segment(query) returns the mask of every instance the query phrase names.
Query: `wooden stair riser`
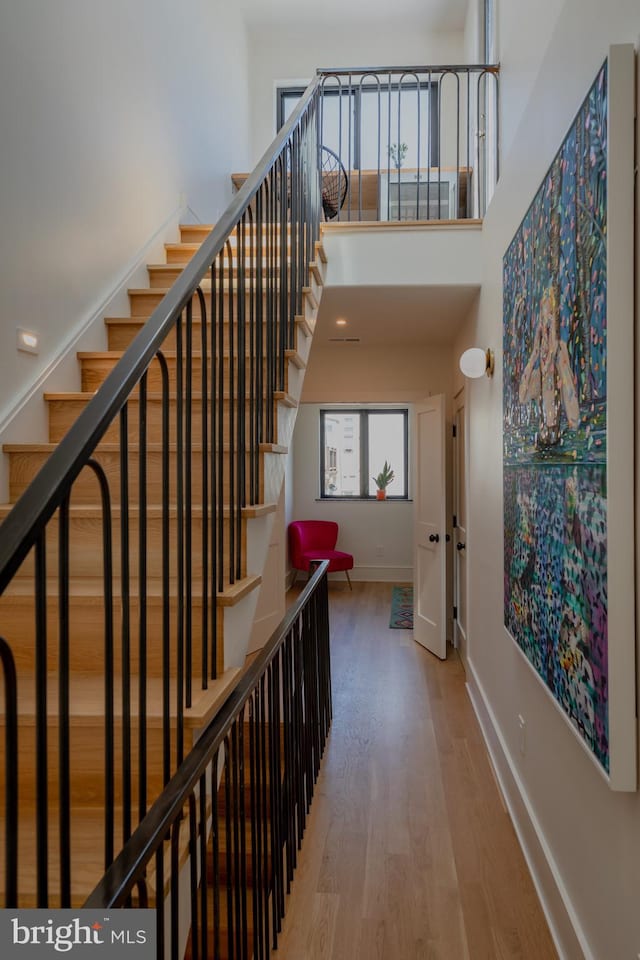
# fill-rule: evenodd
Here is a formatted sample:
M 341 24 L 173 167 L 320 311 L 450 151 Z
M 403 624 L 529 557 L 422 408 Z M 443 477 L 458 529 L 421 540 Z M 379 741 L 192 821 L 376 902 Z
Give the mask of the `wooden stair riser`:
M 260 274 L 265 285 L 270 277 L 277 281 L 279 280 L 281 267 L 279 257 L 275 264 L 269 263 L 264 253 L 260 262 L 254 252 L 253 258 L 247 246 L 244 263 L 239 263 L 235 251 L 230 264 L 226 254 L 222 266 L 217 265 L 217 277 L 231 278 L 238 281 L 240 269 L 244 270 L 245 282 L 250 278 L 254 280 Z M 168 288 L 180 277 L 186 264 L 176 262 L 163 264 L 149 264 L 147 268 L 149 277 L 149 284 L 151 288 Z
M 103 677 L 105 673 L 104 640 L 105 630 L 105 610 L 104 597 L 96 591 L 90 596 L 71 596 L 69 602 L 69 669 L 71 674 Z M 29 596 L 3 596 L 0 600 L 0 621 L 11 626 L 4 633 L 13 650 L 18 676 L 24 676 L 33 673 L 35 658 L 35 615 L 33 598 Z M 162 602 L 158 595 L 146 598 L 146 669 L 148 678 L 160 678 L 163 672 L 163 640 L 164 618 Z M 57 597 L 49 596 L 47 606 L 46 626 L 47 632 L 47 672 L 53 674 L 59 671 L 59 607 Z M 200 588 L 198 584 L 191 599 L 191 637 L 192 661 L 197 678 L 201 677 L 203 624 L 203 605 Z M 135 676 L 140 671 L 140 606 L 136 596 L 129 601 L 130 645 L 130 669 Z M 177 675 L 177 659 L 179 606 L 173 583 L 169 607 L 170 665 L 172 676 Z M 114 671 L 120 674 L 122 663 L 121 627 L 123 608 L 120 598 L 116 596 L 113 601 L 114 639 Z M 212 656 L 213 614 L 212 603 L 208 601 L 207 607 L 208 625 L 207 641 L 209 670 Z M 219 607 L 216 612 L 216 634 L 220 646 L 223 638 L 223 611 Z M 182 638 L 186 643 L 186 626 Z
M 122 351 L 127 349 L 148 318 L 147 314 L 138 317 L 106 318 L 108 350 L 113 351 Z M 194 351 L 201 352 L 202 333 L 200 318 L 193 320 L 192 330 L 193 346 Z M 176 352 L 175 327 L 167 336 L 163 344 L 163 349 L 169 352 Z M 223 347 L 224 351 L 229 351 L 229 323 L 225 322 L 223 326 Z M 262 351 L 265 352 L 267 347 L 267 323 L 264 319 L 262 330 Z M 211 351 L 211 323 L 207 330 L 207 351 Z M 250 350 L 249 332 L 245 336 L 245 348 L 248 355 Z M 237 355 L 237 328 L 234 341 L 234 351 Z M 218 337 L 216 333 L 216 350 L 219 349 Z M 182 338 L 183 351 L 185 347 L 185 339 L 184 334 Z M 296 329 L 301 324 L 297 320 Z
M 86 392 L 94 392 L 99 388 L 120 358 L 94 354 L 80 357 L 81 369 L 81 391 Z M 236 392 L 238 391 L 239 363 L 235 357 L 232 365 L 230 357 L 224 357 L 222 367 L 222 379 L 224 391 L 228 394 L 232 381 Z M 163 388 L 163 377 L 159 363 L 154 362 L 148 367 L 146 384 L 148 392 L 161 392 Z M 192 392 L 202 391 L 203 368 L 202 359 L 199 353 L 194 353 L 190 363 Z M 257 392 L 257 380 L 259 371 L 255 360 L 246 356 L 244 365 L 245 387 L 245 396 L 249 394 L 253 378 L 254 392 Z M 166 356 L 170 391 L 174 394 L 176 387 L 178 365 L 175 354 Z M 284 363 L 283 378 L 282 384 L 276 370 L 271 373 L 281 389 L 288 391 L 288 363 Z M 262 392 L 266 395 L 268 380 L 267 363 L 263 360 L 261 375 Z M 210 357 L 207 364 L 207 393 L 211 395 L 212 381 L 212 362 Z M 216 358 L 214 371 L 218 389 L 221 374 L 220 362 Z M 186 390 L 187 372 L 186 358 L 182 365 L 183 390 Z M 139 394 L 137 389 L 132 396 Z
M 215 226 L 211 224 L 181 224 L 179 228 L 181 243 L 196 243 L 201 244 L 206 240 Z M 275 224 L 263 222 L 261 232 L 258 231 L 255 225 L 246 224 L 245 229 L 245 236 L 249 235 L 250 230 L 255 237 L 259 235 L 266 236 L 272 236 L 275 230 L 276 234 L 280 231 L 280 226 L 279 222 Z M 232 232 L 230 236 L 230 241 L 235 244 L 239 231 L 236 227 Z M 290 224 L 286 224 L 286 229 L 287 235 L 290 234 Z
M 165 243 L 165 260 L 168 265 L 187 264 L 199 250 L 202 244 L 198 242 L 184 242 L 180 243 Z M 256 257 L 258 242 L 255 234 L 245 237 L 245 254 L 248 261 L 251 256 Z M 278 237 L 275 243 L 271 242 L 268 246 L 265 237 L 262 241 L 263 262 L 268 255 L 266 250 L 275 249 L 279 252 L 281 244 Z M 239 239 L 233 235 L 230 239 L 230 245 L 235 259 L 239 245 Z
M 134 288 L 128 291 L 132 317 L 149 317 L 165 296 L 168 289 Z M 236 287 L 231 291 L 225 289 L 223 297 L 223 319 L 227 322 L 230 317 L 232 305 L 233 316 L 237 323 L 238 315 L 238 296 Z M 319 297 L 311 291 L 303 296 L 303 304 L 302 313 L 305 309 L 316 310 Z M 201 309 L 200 298 L 194 293 L 192 300 L 192 318 L 196 319 L 201 317 Z M 253 297 L 247 292 L 245 298 L 245 317 L 248 323 L 250 316 L 250 306 L 253 299 L 255 312 L 256 306 L 257 294 Z M 204 290 L 204 296 L 207 319 L 211 319 L 211 295 L 209 290 Z M 268 312 L 267 303 L 267 294 L 266 289 L 263 293 L 263 308 L 265 320 Z M 217 291 L 216 296 L 216 315 L 220 312 L 219 295 Z M 280 305 L 279 298 L 274 305 L 274 311 L 279 315 Z M 285 304 L 285 315 L 289 314 L 289 298 Z
M 75 395 L 69 395 L 66 399 L 57 395 L 53 398 L 46 398 L 49 416 L 49 442 L 54 443 L 59 442 L 85 408 L 90 399 Z M 146 418 L 147 444 L 158 444 L 162 442 L 163 432 L 163 404 L 161 398 L 156 394 L 147 397 Z M 203 420 L 201 394 L 193 392 L 191 411 L 191 429 L 192 443 L 201 445 Z M 133 397 L 128 404 L 128 434 L 130 443 L 137 445 L 139 438 L 139 403 L 137 397 Z M 176 419 L 177 403 L 175 399 L 169 398 L 169 434 L 171 444 L 176 442 Z M 100 443 L 119 443 L 120 433 L 119 419 L 110 425 Z M 211 429 L 211 406 L 207 412 L 207 435 L 210 443 Z M 224 417 L 225 433 L 228 429 L 228 418 L 230 403 L 224 405 Z M 250 430 L 251 403 L 247 401 L 246 430 Z M 257 414 L 255 402 L 252 410 Z M 219 425 L 216 420 L 216 437 Z M 186 401 L 183 405 L 183 411 L 186 411 Z
M 70 576 L 80 580 L 88 578 L 97 579 L 103 575 L 103 529 L 101 515 L 80 516 L 72 510 L 69 527 L 70 549 Z M 162 520 L 156 509 L 153 516 L 147 518 L 147 539 L 146 562 L 147 576 L 158 581 L 162 577 L 163 565 L 163 552 L 162 545 L 163 529 Z M 190 526 L 192 542 L 191 555 L 191 569 L 194 582 L 200 583 L 202 576 L 202 516 L 197 512 L 192 515 Z M 50 522 L 47 529 L 46 552 L 47 573 L 51 577 L 57 576 L 58 564 L 58 524 L 55 516 Z M 138 516 L 134 514 L 129 516 L 129 566 L 130 576 L 137 579 L 140 563 L 138 540 L 139 532 Z M 178 549 L 178 527 L 175 511 L 169 524 L 169 551 L 168 555 L 170 575 L 173 580 L 177 578 Z M 113 556 L 113 575 L 119 578 L 121 574 L 121 527 L 119 519 L 115 517 L 111 527 Z M 231 533 L 231 521 L 223 517 L 223 551 L 225 567 L 229 567 L 229 548 Z M 32 579 L 35 567 L 34 552 L 30 551 L 16 577 Z M 246 520 L 241 518 L 241 542 L 242 568 L 239 575 L 244 576 L 246 572 Z M 233 535 L 237 542 L 237 531 L 234 523 Z M 186 564 L 186 546 L 183 546 L 183 557 Z M 209 551 L 211 551 L 211 534 L 209 530 Z M 208 569 L 212 569 L 211 556 Z M 219 526 L 216 522 L 216 536 Z
M 36 450 L 9 454 L 10 497 L 13 503 L 23 492 L 47 459 L 49 453 Z M 120 504 L 120 462 L 118 452 L 97 447 L 93 457 L 102 467 L 109 483 L 112 505 Z M 147 481 L 146 485 L 147 503 L 156 505 L 162 503 L 163 490 L 162 481 L 162 453 L 156 449 L 147 451 Z M 85 466 L 76 480 L 72 490 L 72 505 L 93 505 L 99 502 L 99 491 L 98 482 L 93 470 Z M 194 450 L 190 458 L 192 502 L 194 506 L 202 502 L 202 456 L 200 450 Z M 130 504 L 138 501 L 138 451 L 130 448 L 128 475 Z M 223 455 L 223 501 L 228 504 L 230 496 L 229 463 L 230 455 L 227 451 Z M 170 501 L 175 500 L 177 484 L 176 477 L 176 454 L 172 451 L 169 456 L 170 466 Z M 262 478 L 260 478 L 260 489 L 257 494 L 260 501 L 262 492 Z M 234 492 L 237 497 L 237 475 L 234 484 Z M 248 470 L 245 479 L 249 490 Z
M 70 720 L 70 796 L 72 807 L 104 807 L 105 794 L 104 748 L 105 744 L 104 725 L 81 718 Z M 19 731 L 18 800 L 21 812 L 34 809 L 37 801 L 36 739 L 34 725 L 21 723 Z M 162 730 L 147 728 L 147 798 L 156 798 L 163 788 L 162 756 Z M 56 719 L 50 718 L 48 726 L 48 801 L 53 808 L 59 805 L 58 729 Z M 120 806 L 123 801 L 122 756 L 122 724 L 116 723 L 114 734 L 114 777 L 115 803 Z M 138 744 L 138 726 L 135 719 L 132 723 L 131 746 L 131 788 L 134 807 L 139 795 Z M 0 767 L 0 795 L 4 795 L 4 762 Z M 172 754 L 175 758 L 175 733 L 174 729 Z

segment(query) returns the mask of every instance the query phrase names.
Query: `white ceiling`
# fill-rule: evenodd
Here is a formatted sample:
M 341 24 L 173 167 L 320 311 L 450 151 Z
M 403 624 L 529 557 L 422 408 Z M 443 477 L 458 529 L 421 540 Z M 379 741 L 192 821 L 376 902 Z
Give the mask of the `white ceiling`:
M 476 286 L 380 286 L 371 287 L 351 286 L 324 287 L 314 340 L 324 346 L 342 346 L 330 342 L 335 338 L 358 338 L 363 345 L 403 344 L 408 343 L 441 345 L 453 342 L 479 291 Z M 335 321 L 339 318 L 347 319 L 347 326 L 337 326 Z
M 464 29 L 465 16 L 469 0 L 351 0 L 347 3 L 343 0 L 236 0 L 237 6 L 252 24 L 283 23 L 288 21 L 297 25 L 320 23 L 334 23 L 338 31 L 342 22 L 392 20 L 405 27 L 410 23 L 434 31 L 455 31 Z

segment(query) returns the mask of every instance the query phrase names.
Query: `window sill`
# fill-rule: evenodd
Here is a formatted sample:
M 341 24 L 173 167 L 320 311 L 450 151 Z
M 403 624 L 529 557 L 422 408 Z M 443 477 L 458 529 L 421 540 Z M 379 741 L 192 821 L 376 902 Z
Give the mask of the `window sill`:
M 374 497 L 370 498 L 352 497 L 317 497 L 314 502 L 323 503 L 333 503 L 337 502 L 344 503 L 409 503 L 413 502 L 413 498 L 388 497 L 383 500 L 379 500 Z

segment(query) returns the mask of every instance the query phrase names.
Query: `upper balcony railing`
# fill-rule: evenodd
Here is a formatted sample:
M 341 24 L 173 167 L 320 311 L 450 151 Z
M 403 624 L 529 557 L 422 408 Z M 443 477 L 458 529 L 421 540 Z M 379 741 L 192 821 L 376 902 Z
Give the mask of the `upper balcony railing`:
M 320 97 L 320 132 L 324 218 L 342 221 L 394 221 L 453 220 L 483 217 L 499 174 L 499 68 L 496 64 L 445 66 L 319 69 Z

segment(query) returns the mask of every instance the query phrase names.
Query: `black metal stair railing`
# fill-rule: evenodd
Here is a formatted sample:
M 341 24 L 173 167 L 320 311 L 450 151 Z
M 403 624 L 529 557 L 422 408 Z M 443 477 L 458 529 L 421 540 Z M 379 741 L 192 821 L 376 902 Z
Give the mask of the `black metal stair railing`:
M 277 441 L 276 400 L 286 387 L 287 352 L 293 350 L 320 221 L 318 85 L 314 82 L 251 176 L 65 436 L 25 488 L 0 528 L 0 656 L 3 672 L 0 711 L 0 905 L 71 906 L 87 895 L 76 875 L 76 861 L 87 861 L 77 809 L 85 799 L 95 808 L 104 807 L 103 850 L 95 879 L 103 873 L 183 760 L 188 747 L 184 714 L 225 666 L 220 646 L 217 601 L 221 594 L 246 576 L 245 520 L 248 507 L 262 501 L 261 448 Z M 91 789 L 84 784 L 82 750 L 91 757 L 105 756 Z M 87 534 L 89 506 L 100 530 Z M 33 891 L 22 876 L 30 871 L 38 878 Z M 162 758 L 160 774 L 154 768 L 156 755 Z
M 307 586 L 219 712 L 84 905 L 95 910 L 137 904 L 156 906 L 157 958 L 191 958 L 218 960 L 222 957 L 268 959 L 277 945 L 286 902 L 332 716 L 327 582 L 328 561 L 322 561 Z
M 335 202 L 326 217 L 340 221 L 412 221 L 481 218 L 485 213 L 499 174 L 499 65 L 405 66 L 319 69 L 321 89 L 320 136 L 330 167 L 323 179 L 323 189 L 332 181 L 334 196 L 341 195 L 342 202 Z

